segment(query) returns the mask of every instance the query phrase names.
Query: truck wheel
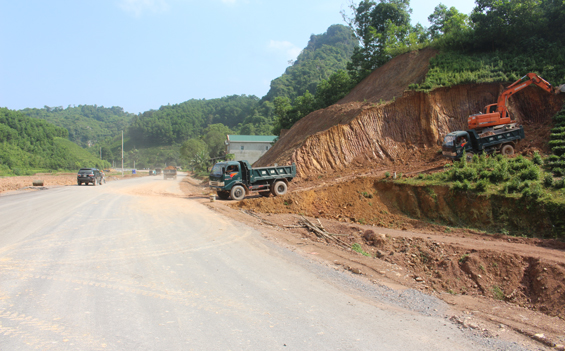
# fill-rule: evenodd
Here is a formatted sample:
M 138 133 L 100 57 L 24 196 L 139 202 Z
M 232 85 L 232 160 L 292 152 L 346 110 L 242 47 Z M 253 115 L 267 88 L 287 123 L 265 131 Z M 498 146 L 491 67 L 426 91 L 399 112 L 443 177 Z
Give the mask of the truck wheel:
M 228 200 L 230 196 L 230 192 L 226 191 L 217 191 L 218 198 L 224 200 Z
M 260 194 L 259 195 L 263 196 L 264 197 L 268 197 L 272 194 L 271 193 L 270 191 L 262 191 L 258 193 Z
M 287 185 L 285 182 L 281 181 L 276 181 L 271 191 L 274 196 L 280 196 L 286 194 L 287 190 Z
M 507 144 L 503 146 L 501 150 L 501 154 L 508 156 L 510 156 L 514 154 L 514 148 L 511 144 Z
M 233 187 L 230 192 L 230 195 L 233 200 L 239 200 L 237 201 L 244 199 L 245 195 L 245 190 L 242 185 L 237 185 Z

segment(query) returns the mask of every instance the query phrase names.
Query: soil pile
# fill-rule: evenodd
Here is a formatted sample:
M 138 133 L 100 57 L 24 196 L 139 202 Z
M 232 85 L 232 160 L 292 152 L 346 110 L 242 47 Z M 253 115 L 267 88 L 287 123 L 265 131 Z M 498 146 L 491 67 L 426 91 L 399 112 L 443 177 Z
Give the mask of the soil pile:
M 487 105 L 495 102 L 504 88 L 502 84 L 473 84 L 437 89 L 429 93 L 407 91 L 409 84 L 421 82 L 427 72 L 430 59 L 438 53 L 432 48 L 400 55 L 376 70 L 339 102 L 325 109 L 313 112 L 299 121 L 254 165 L 265 166 L 276 163 L 281 164 L 296 162 L 298 175 L 304 177 L 345 169 L 352 166 L 370 168 L 376 164 L 387 165 L 427 161 L 426 151 L 430 149 L 438 150 L 444 135 L 452 131 L 467 129 L 467 119 L 469 115 L 479 112 Z M 535 87 L 528 87 L 509 100 L 509 110 L 517 121 L 524 125 L 527 138 L 518 151 L 527 152 L 534 150 L 548 151 L 546 141 L 538 138 L 549 135 L 552 116 L 561 109 L 565 97 L 551 95 Z

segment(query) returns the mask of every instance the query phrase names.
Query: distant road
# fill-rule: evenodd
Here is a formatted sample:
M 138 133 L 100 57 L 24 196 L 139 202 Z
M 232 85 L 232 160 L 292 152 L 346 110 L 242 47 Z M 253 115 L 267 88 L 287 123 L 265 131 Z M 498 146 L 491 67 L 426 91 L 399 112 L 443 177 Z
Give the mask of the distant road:
M 489 350 L 500 344 L 492 340 L 465 337 L 461 331 L 440 315 L 415 313 L 371 298 L 371 287 L 348 275 L 311 262 L 296 253 L 278 247 L 249 227 L 222 217 L 204 206 L 183 196 L 175 180 L 164 181 L 161 177 L 144 177 L 130 180 L 110 182 L 102 186 L 71 186 L 31 192 L 16 192 L 0 196 L 0 350 L 277 350 Z

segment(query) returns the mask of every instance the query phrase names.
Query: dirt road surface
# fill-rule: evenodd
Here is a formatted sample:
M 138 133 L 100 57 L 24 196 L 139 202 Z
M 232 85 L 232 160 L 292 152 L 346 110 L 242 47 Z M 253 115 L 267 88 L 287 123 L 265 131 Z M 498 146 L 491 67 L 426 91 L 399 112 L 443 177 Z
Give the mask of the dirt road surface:
M 10 192 L 0 196 L 0 349 L 5 350 L 274 350 L 396 350 L 400 349 L 447 350 L 540 349 L 536 345 L 483 336 L 472 332 L 447 318 L 448 304 L 414 290 L 395 290 L 371 283 L 265 239 L 259 231 L 217 213 L 202 204 L 203 196 L 186 196 L 177 182 L 147 177 L 111 183 L 96 187 L 67 186 L 32 192 Z

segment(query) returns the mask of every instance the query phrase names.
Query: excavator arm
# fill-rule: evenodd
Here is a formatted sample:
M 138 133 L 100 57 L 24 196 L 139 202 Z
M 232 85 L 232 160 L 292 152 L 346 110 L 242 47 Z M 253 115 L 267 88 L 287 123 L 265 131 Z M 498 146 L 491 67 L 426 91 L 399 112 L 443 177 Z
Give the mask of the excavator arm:
M 523 77 L 506 88 L 500 96 L 497 103 L 497 109 L 501 116 L 507 116 L 507 109 L 506 105 L 508 98 L 517 92 L 522 90 L 528 86 L 534 84 L 541 88 L 549 93 L 555 92 L 550 83 L 545 80 L 534 73 L 529 73 Z M 528 78 L 530 79 L 524 82 L 524 78 Z
M 565 84 L 556 89 L 552 87 L 550 83 L 545 80 L 534 73 L 529 73 L 506 88 L 499 97 L 497 103 L 486 106 L 484 113 L 482 113 L 470 116 L 468 120 L 469 129 L 473 129 L 482 128 L 511 123 L 515 123 L 508 114 L 507 106 L 506 105 L 509 97 L 532 84 L 536 85 L 549 93 L 556 93 L 565 92 Z M 529 78 L 528 81 L 524 79 Z

